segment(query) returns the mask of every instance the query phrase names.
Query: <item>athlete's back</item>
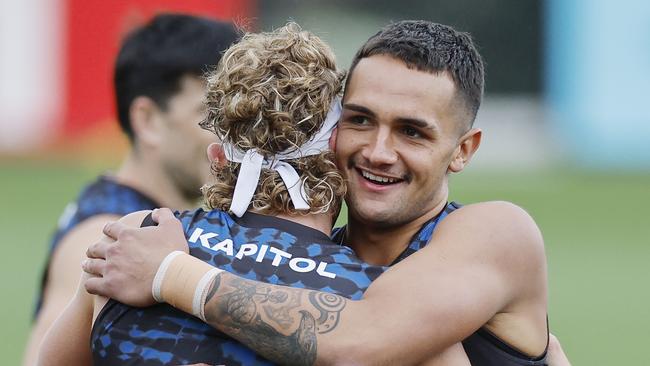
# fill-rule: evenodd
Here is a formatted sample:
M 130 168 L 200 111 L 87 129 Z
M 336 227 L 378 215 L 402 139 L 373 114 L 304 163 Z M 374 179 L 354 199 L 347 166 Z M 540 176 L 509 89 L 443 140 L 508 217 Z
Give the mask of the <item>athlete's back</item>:
M 276 284 L 320 290 L 355 299 L 359 298 L 371 282 L 383 272 L 384 267 L 372 266 L 361 262 L 348 247 L 334 243 L 323 232 L 289 221 L 273 217 L 247 213 L 238 219 L 218 210 L 208 211 L 199 210 L 178 214 L 182 222 L 190 249 L 190 254 L 206 262 L 246 278 Z M 109 300 L 95 322 L 92 334 L 92 350 L 95 365 L 131 364 L 152 365 L 198 363 L 238 365 L 263 364 L 269 363 L 240 343 L 215 330 L 198 319 L 164 304 L 142 309 L 134 308 Z M 244 296 L 268 296 L 251 292 Z M 341 305 L 330 301 L 329 306 Z M 275 314 L 280 319 L 284 314 Z M 275 301 L 272 296 L 267 301 Z

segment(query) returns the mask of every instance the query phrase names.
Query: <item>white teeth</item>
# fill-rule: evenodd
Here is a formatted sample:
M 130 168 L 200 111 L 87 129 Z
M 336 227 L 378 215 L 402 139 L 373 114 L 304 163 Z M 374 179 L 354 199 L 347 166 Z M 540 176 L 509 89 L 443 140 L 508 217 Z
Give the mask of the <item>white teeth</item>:
M 363 177 L 370 180 L 382 183 L 393 183 L 397 181 L 397 179 L 378 176 L 372 174 L 365 171 L 361 171 Z

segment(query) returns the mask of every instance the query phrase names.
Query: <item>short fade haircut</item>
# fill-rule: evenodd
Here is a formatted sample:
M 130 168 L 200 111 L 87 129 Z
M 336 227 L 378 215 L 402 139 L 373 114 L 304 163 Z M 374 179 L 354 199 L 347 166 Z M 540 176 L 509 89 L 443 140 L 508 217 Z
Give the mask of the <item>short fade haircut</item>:
M 469 115 L 469 125 L 473 124 L 482 99 L 484 87 L 484 68 L 482 59 L 475 47 L 469 34 L 457 31 L 449 26 L 422 20 L 408 20 L 389 24 L 374 35 L 359 49 L 352 61 L 347 82 L 349 81 L 354 69 L 361 59 L 370 57 L 374 55 L 388 55 L 403 61 L 409 68 L 434 73 L 449 72 L 457 88 L 464 101 L 464 105 Z
M 194 16 L 179 14 L 162 14 L 155 17 L 145 25 L 131 32 L 124 40 L 116 60 L 114 72 L 114 81 L 118 118 L 121 127 L 132 142 L 134 136 L 129 114 L 130 105 L 137 96 L 148 96 L 161 108 L 166 108 L 168 99 L 180 90 L 180 78 L 186 75 L 201 76 L 218 63 L 222 52 L 239 39 L 241 34 L 233 24 Z

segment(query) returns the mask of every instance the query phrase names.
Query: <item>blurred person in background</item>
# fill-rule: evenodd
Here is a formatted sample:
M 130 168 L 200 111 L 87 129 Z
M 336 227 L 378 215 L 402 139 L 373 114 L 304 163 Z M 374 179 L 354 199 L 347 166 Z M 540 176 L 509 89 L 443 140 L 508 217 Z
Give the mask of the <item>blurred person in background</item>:
M 73 296 L 78 283 L 78 266 L 89 243 L 96 239 L 97 235 L 108 220 L 114 220 L 131 212 L 163 206 L 185 209 L 197 206 L 201 195 L 200 188 L 209 179 L 209 162 L 205 154 L 206 147 L 214 140 L 214 136 L 197 125 L 205 116 L 204 98 L 206 87 L 202 75 L 218 62 L 223 51 L 238 39 L 239 33 L 234 24 L 181 14 L 161 14 L 128 35 L 123 42 L 115 63 L 114 82 L 118 120 L 130 143 L 130 149 L 116 173 L 103 175 L 83 189 L 76 201 L 68 205 L 60 219 L 57 230 L 52 240 L 36 307 L 35 320 L 24 356 L 24 364 L 31 365 L 35 362 L 39 346 L 47 330 Z
M 343 113 L 335 140 L 337 163 L 348 184 L 349 225 L 334 234 L 335 242 L 349 244 L 361 259 L 375 265 L 394 266 L 370 285 L 362 300 L 353 302 L 336 295 L 301 289 L 290 289 L 237 277 L 228 265 L 220 266 L 229 272 L 216 271 L 199 259 L 187 255 L 189 238 L 191 254 L 196 256 L 197 238 L 175 219 L 169 210 L 157 210 L 158 228 L 127 228 L 140 222 L 128 218 L 106 227 L 104 232 L 118 242 L 106 239 L 90 247 L 84 269 L 98 277 L 86 280 L 87 290 L 140 306 L 164 300 L 186 312 L 200 315 L 211 325 L 237 339 L 273 361 L 284 364 L 419 364 L 460 341 L 473 365 L 545 365 L 548 346 L 546 264 L 542 238 L 536 224 L 525 211 L 507 202 L 485 202 L 462 207 L 448 202 L 448 175 L 462 171 L 480 144 L 481 131 L 472 127 L 483 93 L 483 64 L 468 35 L 443 25 L 422 21 L 404 21 L 387 26 L 363 45 L 352 63 L 343 101 Z M 226 247 L 206 240 L 202 245 L 212 249 L 212 255 L 225 255 Z M 171 291 L 155 298 L 156 288 L 178 288 L 187 284 L 191 290 Z M 165 273 L 184 257 L 181 268 Z M 556 365 L 569 363 L 561 354 Z M 200 277 L 214 283 L 197 282 Z

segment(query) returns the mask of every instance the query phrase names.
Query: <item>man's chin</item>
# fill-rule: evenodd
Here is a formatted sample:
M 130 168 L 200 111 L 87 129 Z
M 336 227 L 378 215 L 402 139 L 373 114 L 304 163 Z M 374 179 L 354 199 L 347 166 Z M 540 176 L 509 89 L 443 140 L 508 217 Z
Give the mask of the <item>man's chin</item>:
M 362 222 L 367 225 L 376 226 L 386 226 L 384 225 L 392 226 L 395 219 L 395 213 L 394 206 L 387 204 L 379 206 L 367 207 L 360 206 L 355 210 L 350 210 L 350 214 L 352 215 L 351 219 Z

